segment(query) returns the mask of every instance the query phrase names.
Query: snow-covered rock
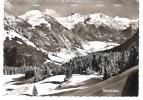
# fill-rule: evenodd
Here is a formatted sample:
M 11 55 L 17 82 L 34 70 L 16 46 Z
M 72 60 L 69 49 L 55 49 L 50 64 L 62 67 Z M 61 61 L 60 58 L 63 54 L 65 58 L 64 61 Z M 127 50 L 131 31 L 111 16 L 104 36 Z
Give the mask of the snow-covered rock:
M 16 37 L 22 39 L 26 44 L 31 46 L 37 49 L 38 50 L 40 49 L 36 47 L 35 44 L 30 41 L 18 33 L 17 33 L 14 31 L 6 31 L 6 33 L 4 35 L 4 39 L 9 38 L 9 40 L 11 40 Z M 17 41 L 17 42 L 23 44 L 19 41 Z

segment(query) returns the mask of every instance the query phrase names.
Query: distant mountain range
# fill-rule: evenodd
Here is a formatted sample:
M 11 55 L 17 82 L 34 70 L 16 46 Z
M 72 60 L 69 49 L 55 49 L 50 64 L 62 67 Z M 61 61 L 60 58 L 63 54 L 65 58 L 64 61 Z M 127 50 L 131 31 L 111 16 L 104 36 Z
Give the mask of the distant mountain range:
M 67 17 L 57 18 L 58 21 L 64 26 L 70 30 L 75 34 L 77 34 L 82 38 L 89 41 L 95 41 L 93 40 L 104 41 L 109 41 L 116 42 L 121 44 L 122 43 L 126 40 L 128 39 L 134 34 L 138 27 L 138 19 L 131 20 L 127 18 L 121 18 L 117 16 L 118 17 L 113 18 L 102 13 L 99 13 L 87 15 L 81 15 L 77 13 Z

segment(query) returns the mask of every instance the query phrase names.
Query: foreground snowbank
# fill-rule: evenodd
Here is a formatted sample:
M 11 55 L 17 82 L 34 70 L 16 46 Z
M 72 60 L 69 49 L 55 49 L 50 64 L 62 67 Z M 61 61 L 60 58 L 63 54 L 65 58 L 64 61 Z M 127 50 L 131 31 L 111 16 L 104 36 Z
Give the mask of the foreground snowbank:
M 24 76 L 20 74 L 16 75 L 4 75 L 3 77 L 7 79 L 2 82 L 6 83 L 4 85 L 5 92 L 4 95 L 16 95 L 25 96 L 27 95 L 32 96 L 32 94 L 33 86 L 35 85 L 37 89 L 38 93 L 39 96 L 44 95 L 46 95 L 58 93 L 68 91 L 80 89 L 83 89 L 87 87 L 83 86 L 75 88 L 70 88 L 57 90 L 56 88 L 59 86 L 65 87 L 69 86 L 73 86 L 80 85 L 84 83 L 84 81 L 88 80 L 92 78 L 99 78 L 103 77 L 96 74 L 94 75 L 84 75 L 74 74 L 69 81 L 65 82 L 64 83 L 64 79 L 65 75 L 61 75 L 53 76 L 44 80 L 33 84 L 33 83 L 17 85 L 13 85 L 16 81 L 13 80 L 13 78 L 18 78 Z M 8 91 L 8 89 L 10 90 L 11 88 L 11 91 Z

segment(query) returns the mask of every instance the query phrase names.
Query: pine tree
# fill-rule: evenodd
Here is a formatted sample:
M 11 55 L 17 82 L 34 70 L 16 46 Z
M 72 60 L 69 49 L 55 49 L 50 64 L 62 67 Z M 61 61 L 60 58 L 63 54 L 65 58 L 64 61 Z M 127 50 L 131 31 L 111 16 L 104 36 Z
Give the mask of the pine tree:
M 34 85 L 32 93 L 33 96 L 37 96 L 38 94 L 38 92 L 36 86 Z

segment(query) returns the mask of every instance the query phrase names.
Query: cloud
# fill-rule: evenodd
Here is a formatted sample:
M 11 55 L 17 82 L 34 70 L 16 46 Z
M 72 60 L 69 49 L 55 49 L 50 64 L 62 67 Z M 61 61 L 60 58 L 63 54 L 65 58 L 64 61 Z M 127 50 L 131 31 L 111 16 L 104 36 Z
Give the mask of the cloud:
M 70 6 L 77 7 L 80 5 L 74 4 L 70 4 Z
M 106 5 L 100 4 L 96 4 L 97 7 L 104 7 Z
M 13 9 L 12 8 L 12 4 L 11 6 L 10 0 L 5 0 L 4 4 L 4 8 L 7 10 Z
M 114 7 L 122 7 L 122 4 L 113 4 Z
M 51 15 L 49 16 L 55 17 L 59 17 L 60 15 L 54 10 L 50 9 L 46 9 L 44 12 L 44 14 Z

